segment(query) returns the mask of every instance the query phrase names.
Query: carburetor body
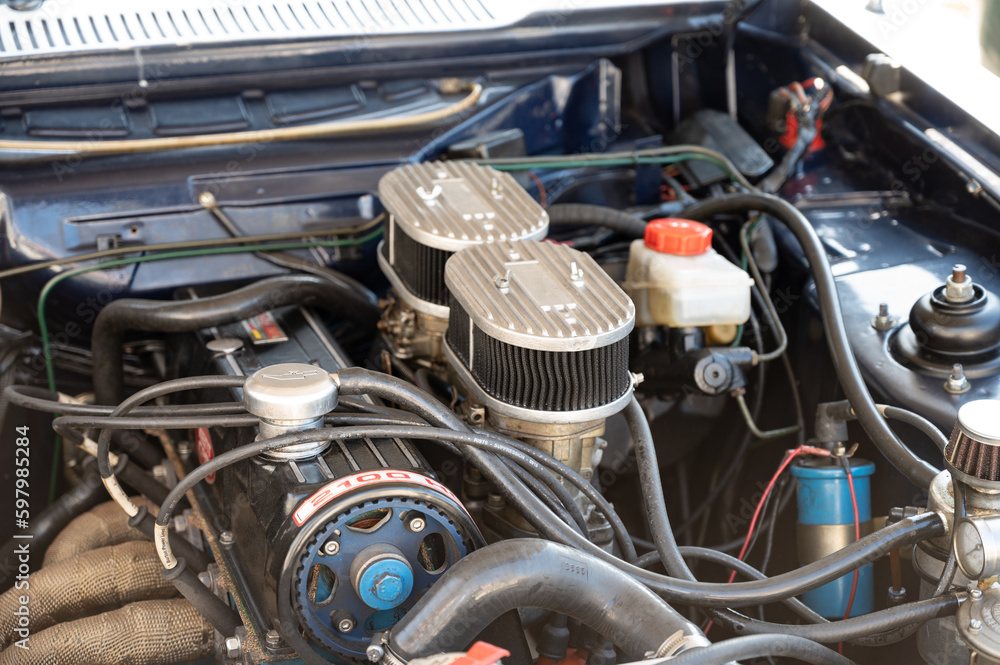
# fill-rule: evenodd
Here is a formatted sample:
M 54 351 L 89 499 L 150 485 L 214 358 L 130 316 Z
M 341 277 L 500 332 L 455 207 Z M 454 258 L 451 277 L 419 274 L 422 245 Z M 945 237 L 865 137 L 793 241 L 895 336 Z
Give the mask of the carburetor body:
M 566 246 L 547 242 L 485 244 L 456 254 L 446 263 L 445 278 L 451 297 L 446 352 L 452 366 L 491 427 L 543 450 L 589 479 L 599 460 L 606 419 L 622 409 L 631 397 L 635 379 L 628 369 L 629 334 L 634 324 L 635 311 L 631 300 L 591 257 Z

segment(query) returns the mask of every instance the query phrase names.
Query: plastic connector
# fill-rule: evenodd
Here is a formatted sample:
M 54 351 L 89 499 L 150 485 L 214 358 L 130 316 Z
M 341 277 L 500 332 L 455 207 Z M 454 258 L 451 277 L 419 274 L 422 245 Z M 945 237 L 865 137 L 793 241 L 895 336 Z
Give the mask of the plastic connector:
M 850 406 L 846 401 L 822 403 L 817 404 L 814 428 L 814 437 L 826 448 L 832 448 L 835 444 L 846 442 L 849 436 L 847 422 L 854 419 Z
M 566 657 L 569 645 L 570 635 L 567 616 L 560 614 L 553 614 L 541 631 L 538 639 L 537 650 L 540 657 L 544 657 L 559 661 Z

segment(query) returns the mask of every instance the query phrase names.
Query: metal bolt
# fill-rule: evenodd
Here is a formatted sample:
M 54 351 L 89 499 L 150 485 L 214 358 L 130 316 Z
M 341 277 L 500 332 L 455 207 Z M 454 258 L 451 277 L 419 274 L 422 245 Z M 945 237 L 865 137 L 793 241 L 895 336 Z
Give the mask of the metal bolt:
M 234 534 L 230 531 L 222 531 L 219 536 L 219 541 L 221 545 L 227 546 L 232 545 L 234 541 Z
M 488 496 L 487 503 L 489 507 L 498 509 L 504 507 L 506 503 L 505 499 L 500 494 L 495 492 L 491 492 Z
M 970 631 L 977 632 L 981 630 L 982 626 L 982 622 L 977 619 L 971 619 L 969 623 L 969 627 Z
M 983 595 L 980 589 L 973 585 L 969 590 L 969 598 L 974 601 L 978 601 L 982 599 Z
M 190 456 L 192 452 L 192 448 L 190 442 L 185 440 L 183 440 L 177 443 L 177 454 L 182 460 L 186 460 Z
M 892 329 L 896 322 L 894 318 L 889 315 L 888 303 L 880 303 L 878 314 L 872 321 L 872 325 L 876 330 L 885 331 Z
M 976 296 L 974 284 L 967 274 L 967 269 L 965 265 L 961 264 L 955 264 L 945 282 L 944 299 L 950 302 L 959 303 L 965 303 L 974 300 Z
M 510 270 L 507 270 L 504 275 L 496 275 L 494 278 L 494 282 L 498 288 L 504 289 L 509 287 L 511 275 L 512 274 Z
M 231 659 L 240 658 L 242 651 L 242 646 L 240 638 L 238 636 L 226 637 L 224 644 L 226 652 L 226 656 Z
M 267 645 L 274 647 L 279 645 L 281 641 L 280 635 L 277 630 L 272 629 L 267 631 L 265 638 Z
M 377 663 L 384 657 L 384 650 L 382 646 L 374 644 L 370 644 L 366 650 L 366 655 L 368 660 L 373 663 Z
M 966 188 L 967 192 L 977 197 L 982 191 L 982 186 L 975 180 L 969 180 L 966 184 Z
M 576 262 L 571 262 L 571 272 L 570 276 L 571 280 L 575 282 L 582 281 L 583 277 L 583 270 L 579 269 Z
M 953 394 L 962 394 L 968 392 L 971 388 L 970 384 L 965 376 L 962 364 L 954 364 L 950 375 L 944 383 L 944 388 L 946 392 Z
M 205 208 L 208 209 L 214 208 L 216 205 L 216 200 L 213 194 L 209 191 L 204 191 L 199 194 L 198 199 L 199 204 Z
M 349 633 L 354 629 L 355 625 L 355 621 L 350 618 L 346 618 L 341 620 L 338 624 L 338 630 L 343 633 Z
M 409 521 L 408 526 L 411 532 L 418 533 L 424 530 L 426 526 L 426 523 L 424 519 L 420 517 L 415 517 Z
M 340 547 L 339 543 L 335 540 L 330 540 L 324 545 L 323 550 L 324 553 L 331 556 L 336 555 L 339 551 Z

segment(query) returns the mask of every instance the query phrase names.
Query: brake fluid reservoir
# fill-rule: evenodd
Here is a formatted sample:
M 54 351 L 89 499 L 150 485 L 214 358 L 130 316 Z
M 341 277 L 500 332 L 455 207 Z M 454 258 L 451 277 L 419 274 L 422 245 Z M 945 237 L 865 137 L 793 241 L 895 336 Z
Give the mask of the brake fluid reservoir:
M 750 314 L 750 289 L 753 282 L 747 273 L 711 249 L 712 229 L 698 222 L 670 218 L 654 220 L 647 225 L 644 239 L 632 241 L 625 285 L 636 306 L 636 325 L 663 325 L 673 327 L 697 327 L 721 325 L 738 325 L 746 322 Z

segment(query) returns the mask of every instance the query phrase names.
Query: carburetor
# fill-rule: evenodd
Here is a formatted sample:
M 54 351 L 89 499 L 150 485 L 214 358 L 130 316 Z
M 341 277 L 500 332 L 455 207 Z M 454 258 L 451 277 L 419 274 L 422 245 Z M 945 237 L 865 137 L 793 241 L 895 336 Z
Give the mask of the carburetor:
M 946 535 L 920 543 L 914 550 L 914 565 L 921 576 L 921 598 L 929 597 L 944 567 L 949 549 L 953 546 L 958 567 L 952 584 L 972 588 L 969 602 L 962 605 L 955 619 L 935 619 L 924 625 L 918 634 L 918 648 L 926 661 L 945 664 L 970 662 L 970 652 L 975 653 L 977 663 L 1000 663 L 1000 591 L 994 581 L 1000 573 L 1000 400 L 981 399 L 967 402 L 959 408 L 956 424 L 944 452 L 946 470 L 936 476 L 929 489 L 928 508 L 945 516 L 951 527 Z M 953 489 L 956 481 L 964 495 L 964 515 L 956 514 L 956 502 Z
M 589 255 L 557 243 L 531 241 L 482 245 L 455 254 L 445 265 L 445 281 L 451 296 L 446 355 L 490 427 L 540 448 L 589 479 L 599 460 L 606 418 L 621 411 L 631 398 L 636 378 L 629 370 L 629 335 L 634 324 L 635 309 L 631 300 Z
M 380 328 L 393 354 L 400 359 L 419 357 L 441 362 L 442 341 L 448 320 L 448 298 L 443 266 L 451 255 L 466 248 L 497 242 L 512 242 L 544 238 L 548 230 L 548 214 L 509 174 L 466 162 L 430 162 L 399 167 L 382 177 L 378 189 L 379 197 L 386 210 L 385 237 L 378 249 L 379 266 L 392 285 L 398 299 L 386 309 Z

